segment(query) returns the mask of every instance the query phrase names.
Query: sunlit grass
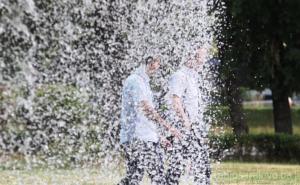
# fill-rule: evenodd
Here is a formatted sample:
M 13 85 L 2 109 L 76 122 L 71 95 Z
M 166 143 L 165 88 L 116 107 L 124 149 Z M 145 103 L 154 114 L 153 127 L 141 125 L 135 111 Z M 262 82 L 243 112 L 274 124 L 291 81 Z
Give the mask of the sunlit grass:
M 244 106 L 244 116 L 246 123 L 249 128 L 249 134 L 275 134 L 273 115 L 272 107 L 268 107 L 264 106 L 265 107 L 256 106 L 250 105 L 252 106 L 246 105 L 248 106 Z M 297 134 L 300 135 L 300 106 L 294 106 L 292 109 L 292 118 L 293 134 Z M 227 114 L 227 118 L 221 121 L 216 128 L 214 127 L 213 126 L 213 131 L 219 133 L 232 133 L 232 128 L 230 124 L 229 114 L 228 116 Z
M 248 125 L 249 127 L 249 134 L 275 134 L 275 130 L 273 126 L 266 125 L 256 126 Z M 233 132 L 233 131 L 232 127 L 226 125 L 222 127 L 213 127 L 212 129 L 212 133 L 218 133 L 223 134 L 221 133 L 232 134 Z M 298 135 L 300 135 L 300 125 L 293 125 L 293 134 Z
M 224 163 L 220 165 L 215 166 L 213 176 L 214 182 L 218 182 L 218 184 L 228 184 L 232 185 L 237 184 L 241 185 L 246 184 L 248 185 L 253 184 L 276 185 L 280 185 L 299 184 L 300 180 L 300 165 L 289 165 L 271 164 L 249 163 L 237 163 L 227 162 L 229 163 Z
M 262 134 L 260 133 L 269 134 L 274 134 L 275 132 L 274 127 L 270 126 L 257 126 L 253 127 L 255 126 L 251 127 L 250 125 L 249 129 L 249 133 L 252 134 Z M 298 125 L 294 125 L 293 128 L 293 133 L 299 135 L 300 135 L 300 126 Z
M 21 184 L 28 185 L 42 184 L 57 185 L 110 185 L 117 184 L 124 173 L 124 170 L 101 169 L 93 168 L 89 168 L 85 169 L 68 169 L 60 170 L 54 169 L 18 170 L 0 170 L 0 185 L 17 185 Z M 253 163 L 242 163 L 227 162 L 219 164 L 213 164 L 213 171 L 212 184 L 237 185 L 241 185 L 245 184 L 250 185 L 256 184 L 273 185 L 286 185 L 297 184 L 300 180 L 300 166 L 298 165 L 265 164 Z M 148 179 L 144 178 L 143 184 L 150 184 Z M 185 180 L 181 185 L 192 184 L 186 181 Z

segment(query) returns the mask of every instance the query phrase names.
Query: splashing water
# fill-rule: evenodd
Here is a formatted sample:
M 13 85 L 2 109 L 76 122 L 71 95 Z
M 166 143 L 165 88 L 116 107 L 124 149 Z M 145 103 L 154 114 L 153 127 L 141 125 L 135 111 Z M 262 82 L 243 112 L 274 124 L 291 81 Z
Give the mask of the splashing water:
M 122 82 L 147 56 L 160 56 L 162 63 L 159 75 L 154 78 L 152 83 L 156 91 L 155 96 L 158 101 L 157 107 L 161 108 L 161 99 L 164 95 L 166 84 L 169 76 L 203 44 L 210 51 L 213 47 L 213 30 L 215 18 L 213 13 L 207 14 L 212 4 L 210 0 L 188 1 L 176 0 L 172 1 L 156 0 L 138 0 L 133 2 L 124 0 L 113 1 L 109 0 L 98 1 L 84 0 L 73 1 L 69 0 L 53 1 L 35 0 L 0 1 L 0 38 L 1 42 L 0 71 L 1 110 L 0 121 L 0 160 L 3 168 L 12 169 L 32 169 L 36 167 L 56 168 L 61 167 L 96 167 L 100 165 L 103 173 L 113 180 L 116 175 L 112 172 L 108 173 L 106 169 L 118 169 L 120 157 L 118 139 Z M 216 75 L 212 73 L 210 78 L 203 79 L 205 101 L 201 108 L 205 109 L 213 103 L 210 94 L 219 92 L 213 81 Z M 203 74 L 209 74 L 208 69 L 211 64 L 207 63 L 208 67 L 204 68 Z M 209 116 L 206 119 L 209 124 L 214 118 Z M 212 52 L 208 58 L 212 58 Z

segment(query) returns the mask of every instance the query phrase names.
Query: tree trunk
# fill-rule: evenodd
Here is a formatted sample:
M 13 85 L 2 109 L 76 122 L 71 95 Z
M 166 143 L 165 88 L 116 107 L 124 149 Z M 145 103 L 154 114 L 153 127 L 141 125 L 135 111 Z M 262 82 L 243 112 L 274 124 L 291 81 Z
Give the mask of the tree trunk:
M 245 134 L 247 134 L 249 130 L 245 120 L 244 117 L 242 101 L 241 94 L 240 90 L 236 87 L 235 89 L 232 85 L 230 88 L 229 97 L 228 96 L 229 100 L 230 118 L 233 129 L 234 134 L 238 136 Z
M 288 98 L 288 93 L 283 92 L 281 91 L 283 90 L 274 88 L 272 91 L 273 97 L 273 111 L 274 121 L 275 133 L 283 133 L 292 134 L 292 126 L 291 111 Z
M 281 58 L 281 45 L 282 45 L 278 40 L 274 39 L 271 46 L 271 52 L 272 62 L 273 62 L 271 87 L 272 93 L 273 107 L 273 111 L 274 123 L 275 133 L 281 133 L 292 134 L 292 126 L 291 109 L 289 103 L 288 96 L 289 98 L 289 89 L 285 84 L 285 76 L 283 70 Z

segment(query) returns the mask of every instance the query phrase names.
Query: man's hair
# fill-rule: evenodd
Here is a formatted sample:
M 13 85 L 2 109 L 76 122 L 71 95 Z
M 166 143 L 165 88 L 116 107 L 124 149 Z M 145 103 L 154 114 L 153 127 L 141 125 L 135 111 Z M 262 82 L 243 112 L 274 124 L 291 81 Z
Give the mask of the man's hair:
M 194 50 L 189 51 L 187 57 L 188 55 L 188 60 L 184 62 L 186 63 L 189 63 L 191 59 L 192 60 L 195 59 L 197 56 L 197 51 L 201 49 L 205 49 L 204 45 L 203 44 L 199 46 Z
M 148 65 L 155 61 L 153 57 L 152 56 L 148 56 L 145 60 L 144 62 L 146 66 L 147 65 Z

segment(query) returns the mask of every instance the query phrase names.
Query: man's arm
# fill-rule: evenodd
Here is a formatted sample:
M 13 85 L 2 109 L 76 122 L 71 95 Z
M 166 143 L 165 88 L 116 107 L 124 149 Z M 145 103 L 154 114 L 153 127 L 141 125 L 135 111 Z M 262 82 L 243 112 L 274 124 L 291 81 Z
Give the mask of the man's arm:
M 177 115 L 181 120 L 186 128 L 190 129 L 191 125 L 190 121 L 189 120 L 188 116 L 184 110 L 181 98 L 176 95 L 173 95 L 172 98 L 172 104 L 173 108 L 175 111 Z
M 184 125 L 185 127 L 189 129 L 191 126 L 187 113 L 185 111 L 181 97 L 182 97 L 184 93 L 186 88 L 185 77 L 181 72 L 176 72 L 172 77 L 169 82 L 169 97 L 171 101 L 170 103 L 171 109 L 173 109 L 180 120 Z
M 181 138 L 181 134 L 178 130 L 174 128 L 162 118 L 159 114 L 148 102 L 144 100 L 145 101 L 141 101 L 140 106 L 145 114 L 147 118 L 162 125 L 169 130 L 172 134 L 173 135 L 178 138 Z

